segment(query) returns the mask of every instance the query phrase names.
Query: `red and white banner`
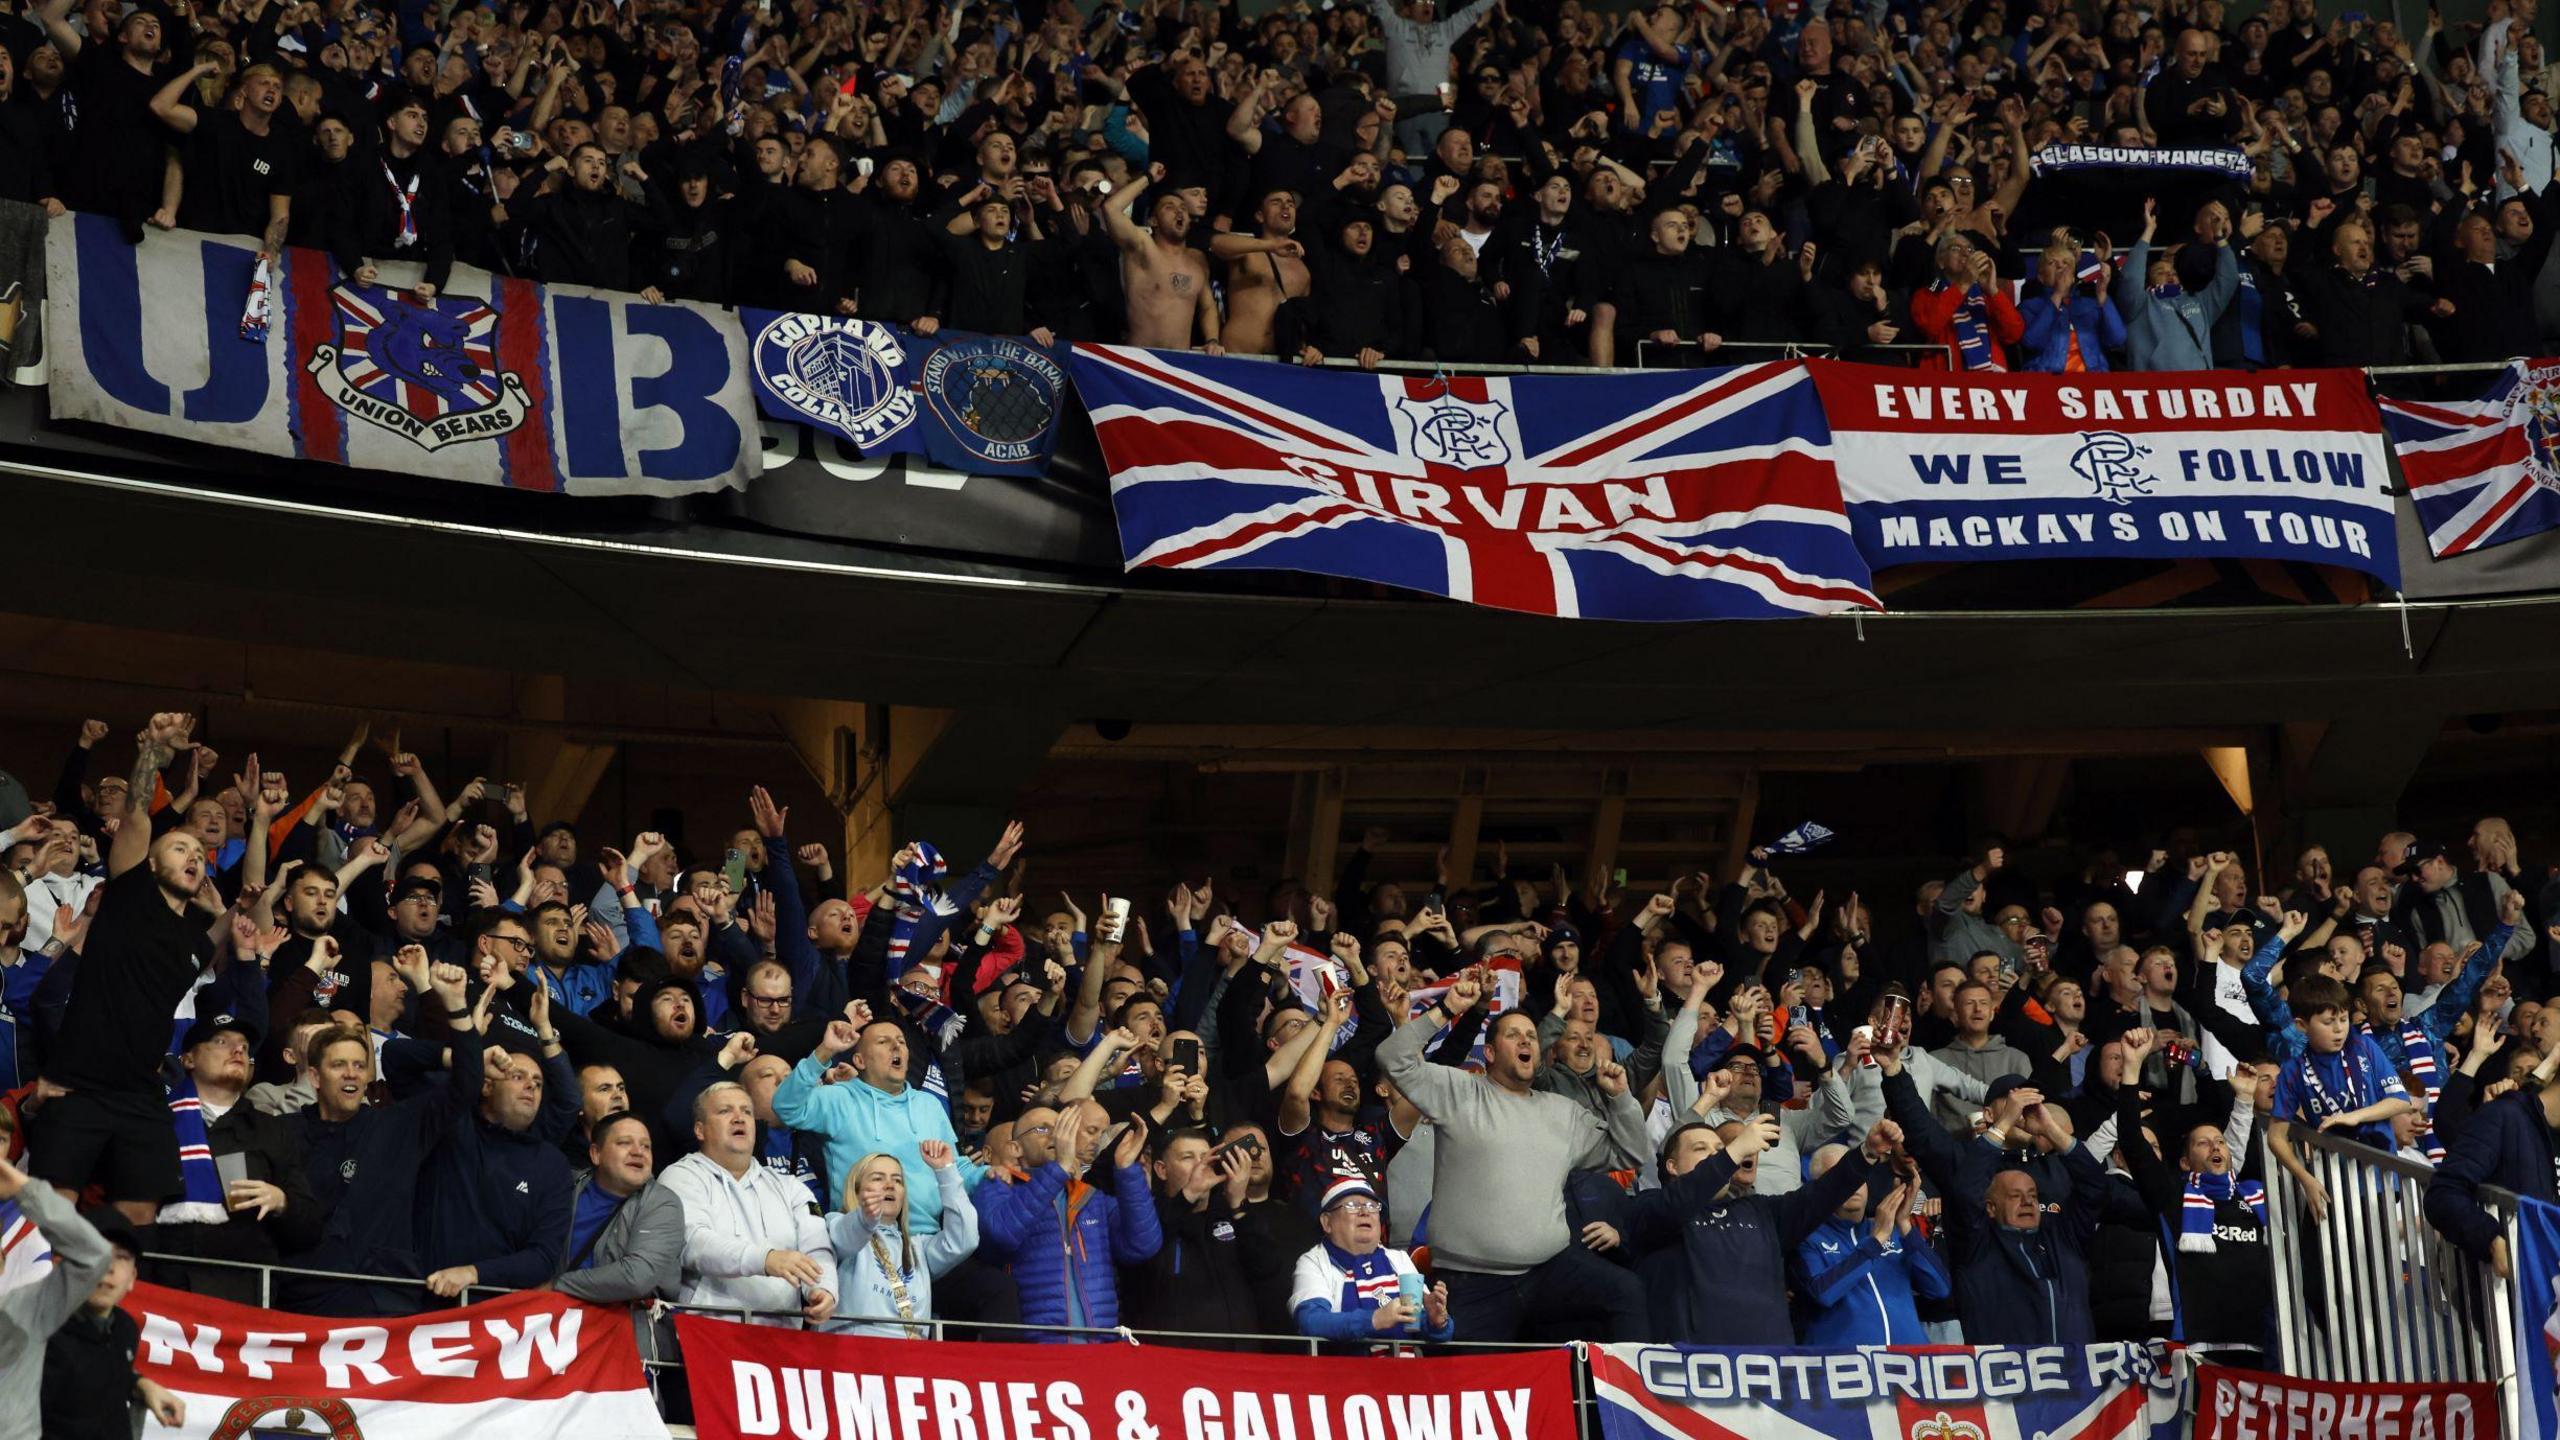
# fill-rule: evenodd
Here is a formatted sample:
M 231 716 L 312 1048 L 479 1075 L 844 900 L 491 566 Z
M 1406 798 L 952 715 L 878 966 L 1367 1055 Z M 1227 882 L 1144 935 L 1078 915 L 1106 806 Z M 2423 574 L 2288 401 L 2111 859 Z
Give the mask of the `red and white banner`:
M 184 1399 L 184 1427 L 150 1432 L 174 1440 L 231 1440 L 285 1431 L 344 1440 L 448 1440 L 464 1434 L 504 1435 L 509 1440 L 669 1440 L 646 1384 L 627 1310 L 583 1305 L 549 1292 L 522 1292 L 465 1308 L 414 1317 L 370 1319 L 310 1317 L 243 1306 L 139 1284 L 124 1305 L 141 1327 L 136 1369 Z
M 989 1440 L 1574 1440 L 1576 1432 L 1570 1354 L 1560 1349 L 1423 1359 L 1270 1357 L 1129 1345 L 950 1344 L 809 1334 L 680 1314 L 676 1320 L 701 1440 L 749 1440 L 786 1435 L 795 1440 Z
M 2034 374 L 1929 371 L 1808 361 L 1818 387 L 1852 534 L 1871 567 L 2005 559 L 2268 559 L 2347 567 L 2399 584 L 2395 520 L 2381 419 L 2361 372 L 2351 370 Z
M 2495 1386 L 2485 1383 L 2332 1383 L 2206 1364 L 2199 1371 L 2194 1440 L 2328 1440 L 2347 1435 L 2363 1440 L 2500 1440 L 2501 1410 Z

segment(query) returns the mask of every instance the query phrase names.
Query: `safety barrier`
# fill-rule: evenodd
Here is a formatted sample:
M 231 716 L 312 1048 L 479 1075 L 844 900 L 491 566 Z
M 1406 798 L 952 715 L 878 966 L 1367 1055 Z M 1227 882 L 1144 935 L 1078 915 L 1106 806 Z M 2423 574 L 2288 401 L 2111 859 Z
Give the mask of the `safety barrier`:
M 2304 1188 L 2285 1166 L 2269 1163 L 2266 1178 L 2281 1370 L 2319 1380 L 2364 1383 L 2469 1380 L 2498 1386 L 2505 1409 L 2504 1435 L 2523 1435 L 2516 1295 L 2514 1283 L 2471 1259 L 2428 1226 L 2423 1214 L 2431 1167 L 2327 1134 L 2295 1129 L 2293 1142 L 2327 1199 L 2327 1219 L 2313 1221 Z M 2484 1187 L 2480 1197 L 2507 1227 L 2509 1254 L 2516 1253 L 2514 1196 Z

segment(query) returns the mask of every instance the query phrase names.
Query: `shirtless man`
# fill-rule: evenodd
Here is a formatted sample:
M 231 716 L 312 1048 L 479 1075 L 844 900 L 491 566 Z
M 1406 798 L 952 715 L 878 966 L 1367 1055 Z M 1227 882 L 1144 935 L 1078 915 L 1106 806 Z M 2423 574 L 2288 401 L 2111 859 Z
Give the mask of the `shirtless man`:
M 1183 243 L 1192 214 L 1179 192 L 1159 191 L 1148 209 L 1149 225 L 1143 229 L 1131 218 L 1136 201 L 1152 182 L 1161 184 L 1165 171 L 1160 162 L 1109 198 L 1104 212 L 1109 231 L 1123 258 L 1123 282 L 1127 297 L 1127 342 L 1147 348 L 1190 350 L 1196 318 L 1204 352 L 1222 356 L 1221 321 L 1210 286 L 1206 257 Z
M 1287 189 L 1276 189 L 1265 195 L 1254 213 L 1260 233 L 1255 236 L 1221 233 L 1211 237 L 1211 253 L 1227 263 L 1228 316 L 1222 338 L 1230 353 L 1264 355 L 1277 353 L 1274 319 L 1281 304 L 1309 294 L 1311 279 L 1303 244 L 1293 237 L 1298 210 L 1298 197 Z

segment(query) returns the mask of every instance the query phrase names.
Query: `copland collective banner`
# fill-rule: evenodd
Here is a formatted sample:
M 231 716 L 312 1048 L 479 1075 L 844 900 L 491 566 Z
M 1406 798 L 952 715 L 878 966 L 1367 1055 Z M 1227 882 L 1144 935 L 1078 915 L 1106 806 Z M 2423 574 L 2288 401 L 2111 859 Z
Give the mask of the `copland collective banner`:
M 290 248 L 262 267 L 250 240 L 180 231 L 148 232 L 137 247 L 102 215 L 55 218 L 46 237 L 52 416 L 303 460 L 527 490 L 585 495 L 680 495 L 741 485 L 762 467 L 744 335 L 734 316 L 706 307 L 494 276 L 459 265 L 432 300 L 416 299 L 417 265 L 385 263 L 380 284 L 358 285 L 324 252 Z
M 1576 1440 L 1570 1352 L 1558 1349 L 1418 1359 L 1270 1357 L 1115 1343 L 1088 1345 L 951 1344 L 811 1334 L 681 1314 L 675 1321 L 691 1390 L 697 1433 L 706 1440 L 788 1436 L 793 1440 Z
M 1759 1349 L 1642 1345 L 1592 1346 L 1587 1353 L 1604 1440 L 2063 1440 L 2185 1440 L 2188 1391 L 2167 1348 L 2112 1342 L 2087 1346 L 1882 1348 L 1843 1350 L 1786 1347 Z
M 1813 361 L 1812 368 L 1832 433 L 1836 469 L 1855 541 L 1872 567 L 1988 560 L 2123 557 L 2183 559 L 2257 558 L 2349 567 L 2398 589 L 2400 580 L 2386 439 L 2362 373 L 2350 370 L 2054 375 L 1936 372 Z
M 185 1424 L 173 1431 L 146 1424 L 146 1433 L 171 1440 L 253 1440 L 286 1434 L 344 1440 L 448 1440 L 467 1435 L 505 1436 L 507 1440 L 669 1440 L 646 1384 L 627 1309 L 587 1306 L 549 1292 L 519 1292 L 469 1307 L 401 1318 L 363 1319 L 310 1317 L 241 1306 L 139 1284 L 123 1306 L 140 1325 L 137 1371 L 182 1397 Z

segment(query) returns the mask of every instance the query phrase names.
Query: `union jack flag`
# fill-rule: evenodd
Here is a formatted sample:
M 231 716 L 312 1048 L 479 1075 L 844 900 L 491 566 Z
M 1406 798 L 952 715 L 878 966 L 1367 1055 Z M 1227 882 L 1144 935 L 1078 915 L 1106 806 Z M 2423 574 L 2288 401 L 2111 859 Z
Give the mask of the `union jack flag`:
M 2382 398 L 2377 401 L 2419 518 L 2434 556 L 2448 557 L 2560 527 L 2560 360 L 2515 360 L 2476 400 L 2440 403 Z
M 340 286 L 332 292 L 341 330 L 340 375 L 350 387 L 400 407 L 420 420 L 436 420 L 448 413 L 481 409 L 498 403 L 502 378 L 498 368 L 495 337 L 496 313 L 486 302 L 458 300 L 423 308 L 380 287 Z
M 1101 441 L 1128 568 L 1277 568 L 1374 581 L 1502 609 L 1570 617 L 1668 621 L 1882 610 L 1844 514 L 1819 398 L 1797 362 L 1606 377 L 1461 378 L 1364 374 L 1118 347 L 1077 345 L 1072 370 Z

